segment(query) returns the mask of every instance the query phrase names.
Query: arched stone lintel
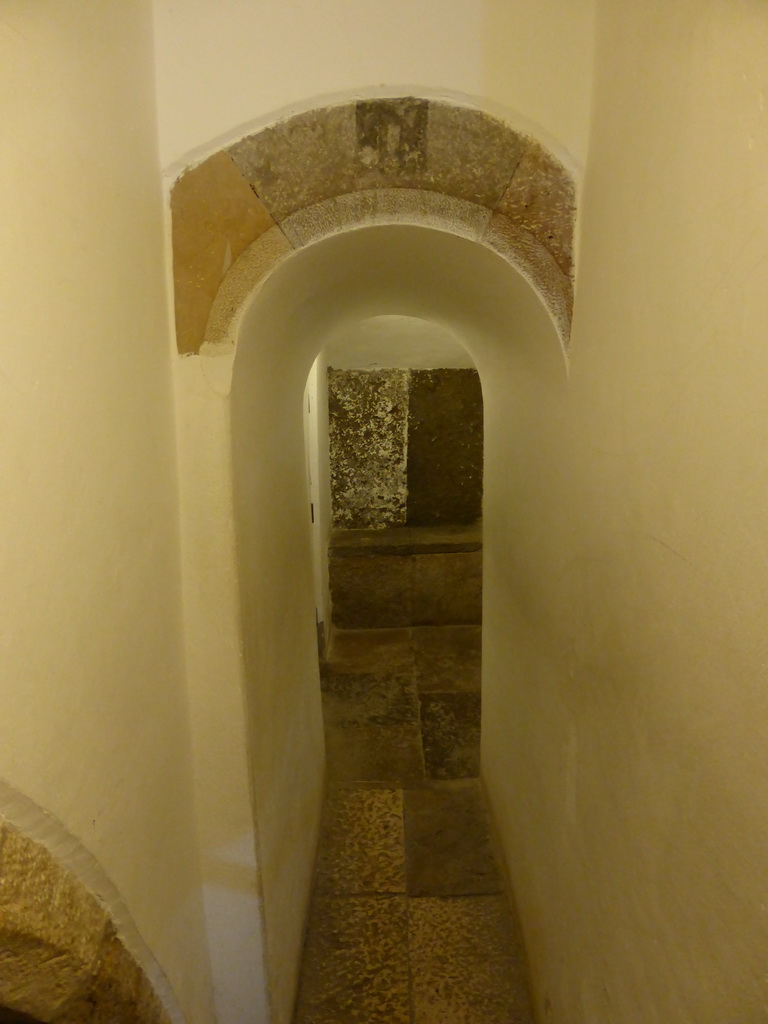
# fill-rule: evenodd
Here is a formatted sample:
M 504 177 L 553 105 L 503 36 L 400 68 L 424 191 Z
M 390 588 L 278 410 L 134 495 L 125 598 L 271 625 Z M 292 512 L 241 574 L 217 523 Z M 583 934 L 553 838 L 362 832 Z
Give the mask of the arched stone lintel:
M 142 965 L 134 951 L 128 949 L 123 934 L 127 913 L 123 905 L 106 908 L 105 893 L 112 894 L 111 904 L 116 905 L 120 899 L 93 859 L 58 822 L 2 783 L 0 793 L 35 834 L 33 838 L 4 816 L 0 818 L 0 1005 L 49 1024 L 181 1024 L 183 1019 L 163 974 L 147 949 L 142 949 Z M 92 879 L 100 877 L 98 897 L 67 862 L 77 862 Z M 135 948 L 143 945 L 136 931 L 130 944 Z M 62 858 L 53 855 L 50 846 L 62 850 Z M 119 923 L 113 918 L 112 909 L 118 910 Z M 9 804 L 3 800 L 3 816 Z
M 235 262 L 265 234 L 271 236 L 266 249 L 276 250 L 275 227 L 283 232 L 287 252 L 341 231 L 378 223 L 414 223 L 458 233 L 490 246 L 519 269 L 536 288 L 555 320 L 563 345 L 567 348 L 571 320 L 575 186 L 569 171 L 539 141 L 474 108 L 414 96 L 356 101 L 303 112 L 251 135 L 187 171 L 177 180 L 171 195 L 177 339 L 179 353 L 188 354 L 221 345 L 225 336 L 235 336 L 223 325 L 244 271 Z M 227 374 L 216 370 L 217 390 L 224 386 Z
M 493 250 L 517 270 L 539 296 L 553 319 L 566 356 L 572 304 L 571 280 L 560 269 L 551 254 L 533 237 L 499 214 L 493 216 L 483 207 L 435 193 L 409 189 L 390 189 L 335 197 L 298 212 L 285 222 L 283 229 L 274 228 L 253 242 L 237 260 L 225 278 L 213 303 L 200 353 L 202 371 L 215 393 L 226 395 L 230 389 L 239 327 L 245 313 L 272 272 L 296 250 L 343 232 L 378 225 L 408 224 L 447 232 L 467 238 Z M 294 248 L 284 232 L 292 234 L 299 244 Z

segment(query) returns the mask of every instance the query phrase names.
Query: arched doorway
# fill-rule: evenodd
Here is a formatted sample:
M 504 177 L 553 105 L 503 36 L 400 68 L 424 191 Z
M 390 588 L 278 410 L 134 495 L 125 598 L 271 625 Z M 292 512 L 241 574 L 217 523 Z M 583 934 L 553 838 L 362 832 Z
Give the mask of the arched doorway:
M 199 660 L 197 749 L 213 746 L 212 718 L 220 717 L 225 688 L 220 687 L 215 705 L 202 689 L 213 671 L 223 681 L 225 660 L 231 668 L 230 704 L 234 722 L 243 693 L 246 705 L 242 750 L 221 734 L 232 769 L 242 777 L 239 826 L 244 837 L 249 812 L 255 820 L 258 851 L 247 854 L 254 885 L 249 911 L 263 912 L 264 931 L 251 942 L 254 956 L 265 955 L 274 1021 L 287 1022 L 293 997 L 321 800 L 323 752 L 317 680 L 311 547 L 305 485 L 301 407 L 304 383 L 323 338 L 345 321 L 390 314 L 422 317 L 460 331 L 480 372 L 486 401 L 486 636 L 495 649 L 505 643 L 510 625 L 498 613 L 512 553 L 506 541 L 505 509 L 525 482 L 509 465 L 531 467 L 525 449 L 561 397 L 565 377 L 562 345 L 569 309 L 562 292 L 536 280 L 535 236 L 526 234 L 523 258 L 513 245 L 490 245 L 452 209 L 448 217 L 404 187 L 385 209 L 356 206 L 355 220 L 338 223 L 346 205 L 330 199 L 335 219 L 293 247 L 281 230 L 269 228 L 243 252 L 216 293 L 199 356 L 183 360 L 182 409 L 187 449 L 188 534 L 207 544 L 207 598 L 198 591 L 189 597 L 193 620 L 200 626 L 192 642 L 191 665 Z M 222 817 L 211 796 L 202 829 L 214 844 Z M 493 655 L 486 671 L 486 696 L 505 684 Z M 234 512 L 234 532 L 222 528 L 221 509 Z M 490 745 L 483 762 L 492 768 L 502 755 Z M 232 451 L 231 476 L 220 455 Z M 212 493 L 207 512 L 200 500 L 205 489 Z M 242 646 L 242 664 L 230 651 Z M 211 559 L 217 551 L 227 567 Z

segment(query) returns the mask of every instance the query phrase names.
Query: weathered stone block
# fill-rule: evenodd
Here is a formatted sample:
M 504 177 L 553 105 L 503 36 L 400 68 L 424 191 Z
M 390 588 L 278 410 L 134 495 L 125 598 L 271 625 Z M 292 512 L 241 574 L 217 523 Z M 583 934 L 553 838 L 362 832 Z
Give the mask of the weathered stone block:
M 505 193 L 498 204 L 497 212 L 504 215 L 514 225 L 533 235 L 552 255 L 565 275 L 570 275 L 573 265 L 573 234 L 575 214 L 575 191 L 572 179 L 564 167 L 537 142 L 531 141 Z

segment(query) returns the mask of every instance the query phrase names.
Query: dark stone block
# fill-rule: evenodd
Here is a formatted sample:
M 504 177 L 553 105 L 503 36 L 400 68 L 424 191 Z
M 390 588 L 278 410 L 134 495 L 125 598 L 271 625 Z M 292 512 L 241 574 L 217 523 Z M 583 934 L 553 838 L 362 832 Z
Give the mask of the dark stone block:
M 452 896 L 496 893 L 502 891 L 501 879 L 492 849 L 489 824 L 478 782 L 469 781 L 443 782 L 404 792 L 404 803 L 407 893 L 411 896 Z
M 482 620 L 482 551 L 418 555 L 414 557 L 413 579 L 411 596 L 412 624 L 418 625 L 479 624 Z
M 478 372 L 472 369 L 413 370 L 410 375 L 408 420 L 407 525 L 422 525 L 475 523 L 480 517 L 482 508 L 483 436 L 483 402 Z
M 424 779 L 424 762 L 418 723 L 406 723 L 387 726 L 358 724 L 342 725 L 326 725 L 325 734 L 328 778 L 331 783 L 363 782 L 412 783 Z
M 438 627 L 419 627 L 412 630 L 413 639 L 415 678 L 419 692 L 434 691 L 442 692 L 458 690 L 470 690 L 479 691 L 481 682 L 481 626 L 459 625 Z
M 384 187 L 395 182 L 401 187 L 420 187 L 427 165 L 427 140 L 429 101 L 411 97 L 357 101 L 356 108 L 357 149 L 357 188 Z
M 427 776 L 434 779 L 453 779 L 478 777 L 480 764 L 480 694 L 472 692 L 426 693 L 420 696 L 423 751 Z
M 330 587 L 332 599 L 332 621 L 335 626 L 344 629 L 371 628 L 390 628 L 410 625 L 412 620 L 412 558 L 408 556 L 364 557 L 331 558 L 329 562 Z

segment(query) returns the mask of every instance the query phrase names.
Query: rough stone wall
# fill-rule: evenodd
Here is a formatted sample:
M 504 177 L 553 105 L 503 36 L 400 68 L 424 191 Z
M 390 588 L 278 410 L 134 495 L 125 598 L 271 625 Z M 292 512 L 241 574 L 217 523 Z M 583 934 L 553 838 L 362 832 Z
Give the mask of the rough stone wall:
M 395 369 L 369 371 L 328 369 L 330 466 L 333 526 L 350 529 L 375 528 L 405 524 L 407 503 L 406 459 L 407 455 L 408 371 Z
M 474 523 L 482 516 L 483 435 L 483 415 L 482 394 L 478 372 L 473 369 L 430 369 L 411 371 L 409 394 L 407 486 L 407 524 L 415 526 Z
M 352 529 L 374 529 L 402 525 L 470 524 L 480 519 L 482 502 L 483 414 L 481 389 L 477 370 L 452 368 L 425 370 L 328 370 L 331 492 L 334 527 Z

